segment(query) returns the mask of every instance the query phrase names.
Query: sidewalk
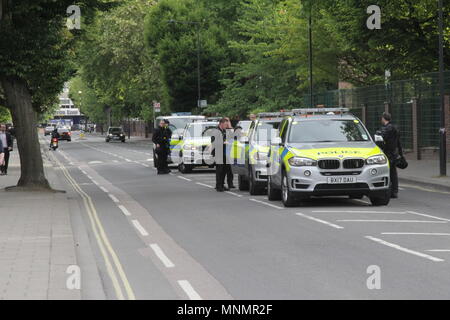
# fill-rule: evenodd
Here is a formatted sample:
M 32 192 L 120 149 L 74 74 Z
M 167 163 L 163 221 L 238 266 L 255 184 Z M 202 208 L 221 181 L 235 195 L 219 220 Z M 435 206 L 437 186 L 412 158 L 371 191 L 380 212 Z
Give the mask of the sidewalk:
M 11 155 L 8 176 L 0 176 L 0 299 L 47 299 L 76 300 L 81 299 L 80 290 L 68 290 L 66 283 L 70 275 L 66 273 L 67 267 L 77 264 L 74 239 L 67 202 L 67 195 L 60 193 L 22 192 L 4 191 L 5 187 L 15 185 L 19 179 L 20 169 L 18 154 L 15 150 Z M 63 187 L 51 165 L 46 163 L 46 175 L 53 188 L 62 190 Z
M 447 177 L 439 177 L 439 160 L 408 160 L 409 165 L 407 169 L 404 170 L 398 169 L 398 173 L 400 182 L 419 185 L 425 187 L 429 187 L 445 191 L 450 191 L 450 162 L 447 163 Z

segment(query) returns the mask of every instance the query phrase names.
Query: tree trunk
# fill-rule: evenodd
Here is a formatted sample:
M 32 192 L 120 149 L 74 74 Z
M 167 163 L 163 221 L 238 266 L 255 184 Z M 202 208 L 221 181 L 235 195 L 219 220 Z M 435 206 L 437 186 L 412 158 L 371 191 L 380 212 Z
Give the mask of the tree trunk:
M 30 92 L 25 82 L 17 77 L 0 78 L 5 94 L 7 107 L 10 109 L 16 133 L 18 149 L 20 158 L 21 170 L 21 175 L 19 180 L 17 186 L 22 188 L 35 190 L 50 189 L 49 183 L 45 177 L 43 163 L 37 131 L 37 114 L 32 105 L 32 100 Z

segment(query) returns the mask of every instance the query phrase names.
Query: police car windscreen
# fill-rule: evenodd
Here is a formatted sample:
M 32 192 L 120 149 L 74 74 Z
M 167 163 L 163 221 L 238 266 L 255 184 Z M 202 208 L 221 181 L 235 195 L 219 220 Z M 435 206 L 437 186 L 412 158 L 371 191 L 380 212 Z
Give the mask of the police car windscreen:
M 259 142 L 270 142 L 273 129 L 278 129 L 280 122 L 265 122 L 267 123 L 260 122 L 256 130 L 255 140 Z
M 294 122 L 291 128 L 289 139 L 289 142 L 296 143 L 306 143 L 329 142 L 339 142 L 362 141 L 369 141 L 369 135 L 359 121 L 355 120 L 312 120 L 310 121 L 300 121 Z

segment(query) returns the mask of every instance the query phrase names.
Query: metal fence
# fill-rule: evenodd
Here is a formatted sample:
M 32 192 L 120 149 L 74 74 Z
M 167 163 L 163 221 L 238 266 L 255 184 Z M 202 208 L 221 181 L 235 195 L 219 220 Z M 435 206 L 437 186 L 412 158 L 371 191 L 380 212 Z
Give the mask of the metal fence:
M 393 117 L 393 121 L 400 130 L 402 143 L 405 149 L 413 149 L 414 137 L 417 132 L 417 148 L 437 148 L 439 144 L 440 112 L 439 85 L 438 73 L 428 73 L 411 80 L 393 81 L 386 85 L 376 85 L 358 88 L 327 91 L 313 95 L 313 105 L 338 106 L 351 108 L 353 113 L 365 121 L 367 127 L 371 133 L 375 133 L 380 127 L 381 114 L 385 111 L 389 111 Z M 445 93 L 450 96 L 450 71 L 446 71 L 444 75 L 445 81 Z M 303 105 L 308 106 L 311 98 L 306 94 L 303 98 Z

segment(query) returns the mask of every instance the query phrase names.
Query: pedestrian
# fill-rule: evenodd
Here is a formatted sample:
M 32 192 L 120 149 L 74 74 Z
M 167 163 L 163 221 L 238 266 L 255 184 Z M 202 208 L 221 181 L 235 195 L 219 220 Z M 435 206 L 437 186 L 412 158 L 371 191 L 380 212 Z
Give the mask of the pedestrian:
M 171 172 L 168 166 L 168 157 L 170 150 L 170 140 L 172 135 L 172 131 L 168 127 L 170 122 L 166 119 L 160 121 L 159 126 L 155 131 L 153 135 L 152 140 L 155 145 L 156 158 L 154 157 L 156 162 L 157 172 L 159 174 L 167 174 Z
M 213 153 L 215 158 L 216 168 L 216 191 L 222 192 L 230 190 L 224 186 L 226 176 L 230 166 L 227 162 L 227 146 L 229 143 L 226 138 L 227 134 L 227 129 L 229 126 L 229 121 L 225 118 L 221 118 L 218 125 L 217 130 L 218 130 L 217 135 L 212 137 L 212 140 L 214 147 Z M 220 149 L 222 150 L 222 157 L 220 157 L 220 152 L 215 151 Z M 216 136 L 220 140 L 216 142 Z
M 230 163 L 226 163 L 225 170 L 226 168 L 226 176 L 227 184 L 229 189 L 235 189 L 234 182 L 233 183 L 234 177 L 231 165 Z M 234 130 L 230 120 L 227 116 L 224 118 L 228 121 L 227 124 L 226 130 L 227 132 L 229 137 L 233 137 Z M 228 145 L 229 151 L 231 151 L 233 140 L 228 140 Z
M 253 114 L 253 113 L 249 115 L 249 120 L 251 121 L 255 121 L 257 118 L 256 114 Z
M 10 153 L 13 149 L 13 140 L 11 134 L 5 129 L 7 129 L 5 124 L 0 124 L 0 139 L 2 143 L 3 159 L 2 164 L 0 167 L 0 175 L 7 175 L 8 167 L 9 163 Z
M 386 112 L 382 116 L 381 121 L 383 126 L 377 133 L 383 137 L 384 143 L 382 146 L 383 151 L 388 158 L 390 167 L 391 193 L 391 198 L 398 198 L 398 176 L 397 171 L 396 162 L 399 157 L 403 156 L 403 152 L 400 140 L 400 134 L 396 127 L 391 123 L 392 119 L 392 115 Z

